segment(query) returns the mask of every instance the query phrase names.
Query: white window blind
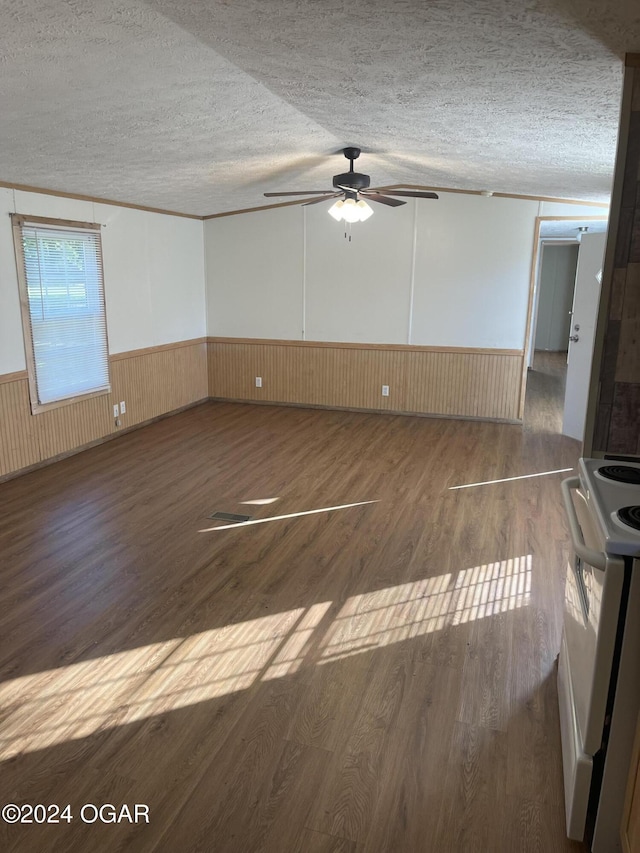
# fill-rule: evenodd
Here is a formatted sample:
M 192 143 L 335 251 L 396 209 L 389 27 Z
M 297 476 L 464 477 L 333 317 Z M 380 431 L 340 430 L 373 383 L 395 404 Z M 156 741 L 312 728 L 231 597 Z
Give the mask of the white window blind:
M 72 228 L 35 224 L 24 221 L 20 223 L 22 250 L 37 402 L 42 405 L 91 393 L 109 390 L 108 354 L 100 232 L 86 228 Z

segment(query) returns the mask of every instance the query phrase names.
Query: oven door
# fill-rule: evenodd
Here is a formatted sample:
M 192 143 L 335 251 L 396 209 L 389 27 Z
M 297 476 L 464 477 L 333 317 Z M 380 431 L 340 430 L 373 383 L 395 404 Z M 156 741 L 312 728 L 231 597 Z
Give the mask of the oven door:
M 563 631 L 558 671 L 558 681 L 567 827 L 567 836 L 579 840 L 583 838 L 592 774 L 592 756 L 601 749 L 624 577 L 624 562 L 620 558 L 606 555 L 586 500 L 581 491 L 579 478 L 570 478 L 562 483 L 563 498 L 570 528 L 573 550 L 567 570 L 565 593 Z

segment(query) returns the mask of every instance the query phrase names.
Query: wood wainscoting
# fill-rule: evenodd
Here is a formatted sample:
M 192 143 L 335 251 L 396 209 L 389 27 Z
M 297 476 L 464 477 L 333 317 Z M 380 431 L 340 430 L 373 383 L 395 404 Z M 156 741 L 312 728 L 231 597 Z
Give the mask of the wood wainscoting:
M 208 398 L 433 415 L 518 422 L 522 352 L 515 350 L 491 350 L 245 339 L 203 338 L 117 354 L 110 356 L 111 392 L 32 416 L 26 371 L 0 376 L 0 479 L 79 450 L 131 428 Z M 112 406 L 124 399 L 128 408 L 116 427 Z M 381 396 L 382 384 L 390 386 L 389 397 Z M 255 376 L 262 376 L 263 388 L 255 388 Z
M 436 415 L 450 417 L 519 422 L 523 354 L 520 350 L 429 347 L 226 338 L 208 338 L 209 396 L 215 399 L 236 400 Z M 390 390 L 388 398 L 381 395 L 382 385 L 388 385 Z M 256 376 L 262 377 L 262 388 L 255 388 Z
M 130 428 L 207 398 L 207 371 L 206 340 L 203 338 L 112 355 L 110 359 L 111 393 L 88 399 L 35 415 L 31 415 L 27 371 L 0 376 L 0 479 L 52 459 L 69 454 Z M 125 400 L 127 409 L 118 428 L 113 417 L 113 405 Z

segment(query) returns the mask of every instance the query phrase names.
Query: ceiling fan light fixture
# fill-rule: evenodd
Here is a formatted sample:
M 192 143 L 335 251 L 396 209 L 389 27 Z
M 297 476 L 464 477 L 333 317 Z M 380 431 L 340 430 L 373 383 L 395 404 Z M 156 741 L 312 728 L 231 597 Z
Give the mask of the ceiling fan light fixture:
M 329 208 L 329 213 L 337 222 L 341 221 L 343 217 L 342 213 L 342 209 L 344 205 L 344 200 L 340 199 Z
M 374 212 L 370 205 L 361 198 L 357 203 L 356 207 L 360 210 L 360 221 L 364 221 L 368 219 Z
M 332 205 L 328 212 L 337 221 L 344 221 L 350 223 L 354 223 L 360 221 L 364 221 L 370 217 L 374 212 L 370 205 L 361 199 L 357 203 L 354 198 L 349 198 L 345 199 L 340 199 Z
M 350 223 L 367 220 L 374 211 L 364 199 L 359 197 L 361 192 L 372 202 L 384 204 L 390 207 L 397 207 L 408 202 L 396 197 L 405 197 L 429 199 L 438 199 L 438 195 L 431 191 L 417 190 L 387 189 L 383 187 L 370 188 L 370 175 L 354 172 L 353 163 L 360 155 L 360 149 L 353 147 L 346 147 L 342 152 L 350 163 L 350 171 L 333 176 L 333 190 L 319 190 L 276 192 L 265 193 L 265 197 L 308 196 L 312 197 L 299 199 L 299 203 L 305 206 L 319 203 L 329 199 L 341 196 L 328 211 L 335 220 Z
M 360 211 L 357 206 L 355 199 L 351 198 L 347 198 L 344 202 L 341 212 L 343 220 L 349 223 L 354 223 L 360 221 Z

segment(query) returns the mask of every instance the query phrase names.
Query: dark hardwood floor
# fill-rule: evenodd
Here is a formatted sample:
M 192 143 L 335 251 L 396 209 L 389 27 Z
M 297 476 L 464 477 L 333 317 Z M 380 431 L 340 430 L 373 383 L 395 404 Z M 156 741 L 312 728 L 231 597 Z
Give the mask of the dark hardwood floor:
M 0 486 L 0 552 L 3 605 L 0 615 L 0 799 L 5 803 L 70 806 L 71 823 L 13 825 L 0 822 L 2 851 L 213 851 L 217 853 L 317 853 L 577 851 L 583 847 L 565 840 L 562 772 L 555 678 L 568 543 L 558 484 L 578 459 L 578 444 L 555 433 L 554 381 L 538 374 L 527 401 L 526 426 L 211 402 Z M 83 805 L 148 805 L 149 823 L 83 823 Z M 212 521 L 214 511 L 248 514 L 253 520 L 243 525 Z

